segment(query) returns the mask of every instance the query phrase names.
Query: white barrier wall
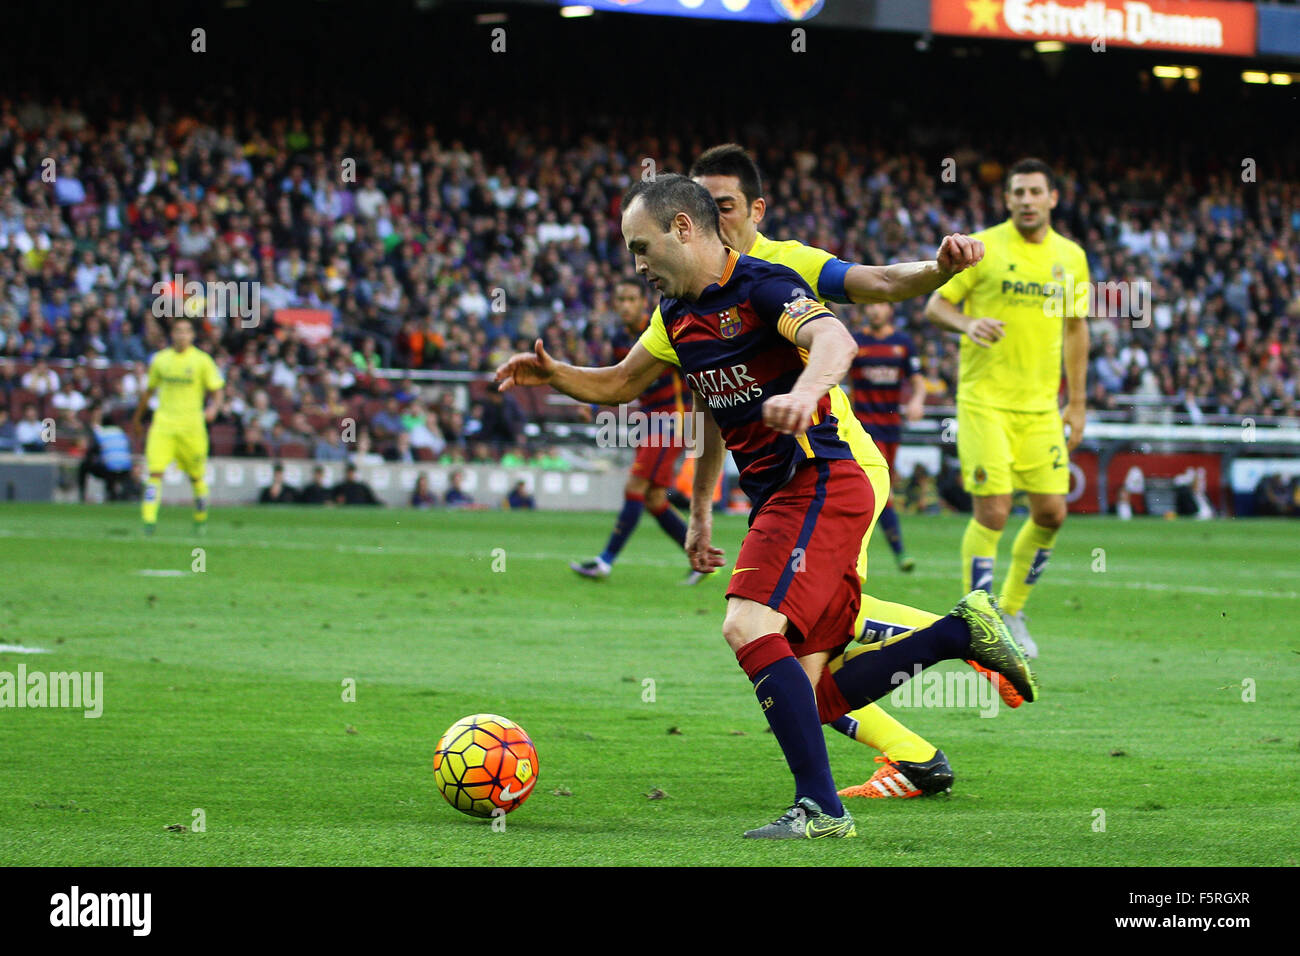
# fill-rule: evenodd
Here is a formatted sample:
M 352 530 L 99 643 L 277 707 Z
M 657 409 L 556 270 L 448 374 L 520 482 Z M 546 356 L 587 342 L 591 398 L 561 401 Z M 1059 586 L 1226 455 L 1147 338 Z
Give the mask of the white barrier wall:
M 412 464 L 358 465 L 358 478 L 369 485 L 381 501 L 390 506 L 407 506 L 419 473 L 427 474 L 432 491 L 440 501 L 447 491 L 451 472 L 457 470 L 464 472 L 463 490 L 479 504 L 498 507 L 516 481 L 523 480 L 536 499 L 538 509 L 616 511 L 622 504 L 626 472 L 625 468 L 602 473 L 549 471 L 533 468 L 506 468 L 490 465 L 445 466 L 432 463 Z M 212 458 L 208 463 L 207 478 L 214 506 L 256 503 L 262 489 L 271 483 L 272 461 L 265 459 Z M 331 486 L 343 480 L 344 463 L 285 459 L 285 482 L 300 489 L 310 483 L 314 466 L 320 464 L 325 470 L 324 485 Z M 163 477 L 163 503 L 184 504 L 191 500 L 190 481 L 173 466 Z

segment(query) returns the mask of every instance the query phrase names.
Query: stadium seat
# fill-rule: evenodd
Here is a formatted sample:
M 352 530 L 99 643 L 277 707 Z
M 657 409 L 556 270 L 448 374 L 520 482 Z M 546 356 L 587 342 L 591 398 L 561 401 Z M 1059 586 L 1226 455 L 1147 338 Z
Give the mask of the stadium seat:
M 215 424 L 210 427 L 210 453 L 214 456 L 227 456 L 232 454 L 238 438 L 237 426 L 225 424 Z

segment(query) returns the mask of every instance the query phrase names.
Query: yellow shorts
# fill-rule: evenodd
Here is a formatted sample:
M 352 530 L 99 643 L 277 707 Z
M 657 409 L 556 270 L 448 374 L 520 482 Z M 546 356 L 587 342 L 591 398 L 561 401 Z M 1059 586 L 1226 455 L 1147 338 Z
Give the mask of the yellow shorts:
M 149 429 L 146 441 L 145 456 L 149 473 L 162 473 L 172 461 L 176 462 L 180 470 L 191 478 L 203 478 L 209 447 L 206 427 L 180 426 L 155 422 Z
M 1018 489 L 1041 494 L 1066 494 L 1069 489 L 1069 462 L 1063 423 L 1059 412 L 1017 412 L 958 402 L 957 447 L 966 491 L 973 495 L 1004 495 Z
M 892 489 L 889 466 L 882 460 L 878 462 L 860 463 L 873 489 L 875 504 L 873 516 L 866 534 L 864 535 L 856 569 L 860 579 L 865 583 L 867 575 L 868 553 L 869 543 L 879 518 L 890 499 Z

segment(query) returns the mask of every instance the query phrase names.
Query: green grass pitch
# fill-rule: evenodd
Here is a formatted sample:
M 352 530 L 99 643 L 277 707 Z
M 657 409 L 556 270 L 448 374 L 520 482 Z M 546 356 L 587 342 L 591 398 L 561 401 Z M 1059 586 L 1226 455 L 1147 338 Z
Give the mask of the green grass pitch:
M 609 531 L 612 515 L 215 509 L 207 537 L 192 539 L 187 510 L 164 508 L 157 537 L 141 538 L 134 507 L 0 506 L 0 643 L 49 649 L 48 655 L 0 653 L 0 670 L 103 672 L 103 716 L 93 720 L 71 709 L 0 709 L 0 861 L 14 865 L 470 864 L 869 865 L 1295 865 L 1300 856 L 1294 770 L 1300 753 L 1300 642 L 1296 622 L 1300 535 L 1291 523 L 1071 519 L 1028 609 L 1044 699 L 986 720 L 971 708 L 890 709 L 947 752 L 958 775 L 950 798 L 853 802 L 860 839 L 793 844 L 743 841 L 741 831 L 776 817 L 790 800 L 791 781 L 746 680 L 720 637 L 723 581 L 682 589 L 683 560 L 651 520 L 644 521 L 608 582 L 579 581 L 565 562 L 596 553 Z M 437 738 L 455 719 L 476 712 L 498 712 L 523 724 L 539 748 L 538 790 L 499 832 L 446 806 L 434 787 L 430 761 Z M 941 612 L 958 599 L 957 551 L 963 518 L 904 518 L 915 575 L 897 573 L 881 540 L 874 543 L 873 592 Z M 831 761 L 840 785 L 862 782 L 874 768 L 872 751 L 829 731 Z M 744 520 L 720 516 L 714 533 L 733 558 Z M 344 701 L 344 681 L 355 680 L 355 702 Z M 1007 565 L 1011 533 L 1003 541 L 999 572 Z

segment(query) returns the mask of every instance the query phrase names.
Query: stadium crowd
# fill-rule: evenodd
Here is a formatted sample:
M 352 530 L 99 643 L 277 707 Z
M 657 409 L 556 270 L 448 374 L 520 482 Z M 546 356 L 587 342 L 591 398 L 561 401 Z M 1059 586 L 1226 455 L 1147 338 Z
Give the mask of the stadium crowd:
M 556 449 L 524 437 L 527 423 L 544 415 L 581 419 L 582 407 L 546 404 L 536 395 L 502 395 L 474 380 L 467 405 L 453 391 L 386 374 L 385 369 L 483 373 L 540 335 L 552 353 L 589 366 L 612 360 L 611 283 L 630 268 L 619 230 L 619 196 L 651 159 L 663 170 L 682 170 L 712 141 L 696 134 L 660 143 L 622 134 L 615 119 L 601 136 L 536 136 L 521 122 L 501 121 L 473 142 L 440 138 L 434 130 L 391 115 L 376 123 L 231 114 L 213 118 L 163 109 L 91 122 L 76 102 L 0 101 L 0 397 L 0 449 L 41 446 L 34 428 L 51 416 L 72 436 L 93 405 L 118 422 L 127 418 L 145 384 L 147 356 L 167 343 L 158 282 L 257 283 L 259 313 L 251 323 L 240 318 L 251 298 L 186 301 L 200 321 L 198 344 L 215 356 L 228 381 L 212 431 L 214 454 L 361 460 L 530 463 L 566 468 Z M 1186 170 L 1177 158 L 1141 159 L 1116 147 L 1072 157 L 1047 156 L 1060 172 L 1056 228 L 1085 244 L 1095 282 L 1125 283 L 1129 310 L 1101 307 L 1091 324 L 1090 407 L 1111 410 L 1135 395 L 1178 404 L 1194 421 L 1207 414 L 1300 418 L 1300 177 L 1245 182 L 1236 168 Z M 767 178 L 767 236 L 800 238 L 850 260 L 877 263 L 930 257 L 944 232 L 979 230 L 1003 219 L 1000 182 L 1009 153 L 957 152 L 951 178 L 921 149 L 892 149 L 846 136 L 818 150 L 747 128 L 742 137 L 756 149 Z M 952 402 L 959 340 L 925 324 L 918 299 L 899 306 L 899 321 L 918 340 L 931 403 Z M 287 309 L 317 310 L 329 319 L 320 337 L 308 326 L 274 320 Z

